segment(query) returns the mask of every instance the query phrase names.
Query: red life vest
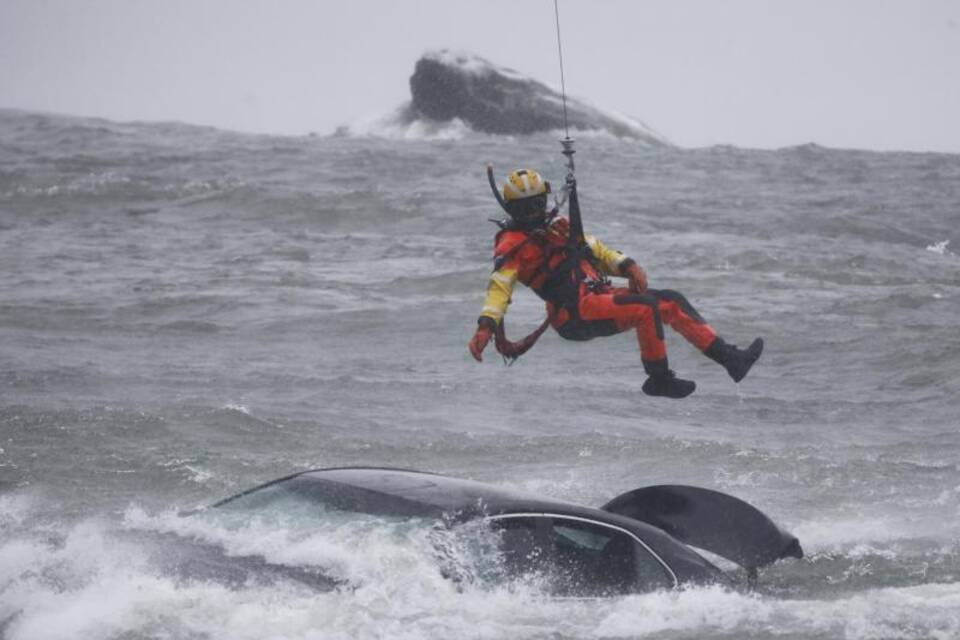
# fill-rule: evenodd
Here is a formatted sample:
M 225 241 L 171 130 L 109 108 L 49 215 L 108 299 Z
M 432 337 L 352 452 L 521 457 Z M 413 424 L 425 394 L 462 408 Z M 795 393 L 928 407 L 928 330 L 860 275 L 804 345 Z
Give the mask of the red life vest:
M 532 231 L 504 230 L 498 233 L 495 240 L 495 270 L 511 262 L 516 265 L 518 280 L 533 290 L 540 298 L 556 307 L 575 311 L 580 297 L 581 284 L 585 282 L 603 282 L 604 278 L 595 265 L 592 252 L 587 245 L 577 248 L 569 245 L 569 221 L 560 217 L 545 229 Z

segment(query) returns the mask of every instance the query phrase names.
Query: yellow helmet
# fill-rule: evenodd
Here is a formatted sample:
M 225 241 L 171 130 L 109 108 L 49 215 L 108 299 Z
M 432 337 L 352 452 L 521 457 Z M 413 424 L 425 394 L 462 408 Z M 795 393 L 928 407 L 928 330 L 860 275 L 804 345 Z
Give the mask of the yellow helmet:
M 505 201 L 508 202 L 529 198 L 549 193 L 550 190 L 549 183 L 543 180 L 538 172 L 528 169 L 522 169 L 512 172 L 509 176 L 503 186 L 503 196 Z
M 503 194 L 504 206 L 517 228 L 526 229 L 533 229 L 541 226 L 549 220 L 550 214 L 547 210 L 548 195 L 550 191 L 550 185 L 535 171 L 528 169 L 523 169 L 512 172 L 503 186 Z

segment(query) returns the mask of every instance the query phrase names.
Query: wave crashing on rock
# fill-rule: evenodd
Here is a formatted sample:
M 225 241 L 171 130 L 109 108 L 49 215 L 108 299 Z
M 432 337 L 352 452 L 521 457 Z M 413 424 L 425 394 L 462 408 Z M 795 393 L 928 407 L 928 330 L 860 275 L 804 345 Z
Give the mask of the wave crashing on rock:
M 464 128 L 478 132 L 499 135 L 517 135 L 564 130 L 563 98 L 559 92 L 536 80 L 472 54 L 444 49 L 424 54 L 417 62 L 410 80 L 411 102 L 390 116 L 377 122 L 375 129 L 384 132 L 399 132 L 406 138 L 418 132 L 440 131 L 443 137 L 451 137 L 449 124 L 458 132 Z M 670 145 L 666 139 L 638 120 L 593 107 L 578 99 L 567 96 L 567 121 L 571 130 L 581 132 L 599 132 L 616 137 L 658 146 Z M 352 132 L 370 132 L 370 126 L 349 127 Z

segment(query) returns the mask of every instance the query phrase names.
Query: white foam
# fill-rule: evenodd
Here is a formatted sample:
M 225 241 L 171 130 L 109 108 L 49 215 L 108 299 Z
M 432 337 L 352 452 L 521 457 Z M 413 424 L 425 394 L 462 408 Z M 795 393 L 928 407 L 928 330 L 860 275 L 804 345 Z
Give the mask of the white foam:
M 810 520 L 799 523 L 791 528 L 791 532 L 801 540 L 807 553 L 822 552 L 837 552 L 850 553 L 857 549 L 861 555 L 879 549 L 875 546 L 907 538 L 911 538 L 922 532 L 914 530 L 919 526 L 906 521 L 900 522 L 886 518 L 861 515 L 850 518 L 831 518 L 819 520 Z
M 354 137 L 362 137 L 383 138 L 391 140 L 459 140 L 473 131 L 462 120 L 455 118 L 449 121 L 440 122 L 424 119 L 408 120 L 408 106 L 403 106 L 386 114 L 363 117 L 352 123 L 339 129 L 338 134 Z
M 487 75 L 491 73 L 496 73 L 508 78 L 525 81 L 529 78 L 512 69 L 496 65 L 486 59 L 467 51 L 450 49 L 442 49 L 424 52 L 423 58 L 438 62 L 447 66 L 456 67 L 465 73 L 476 75 Z
M 926 250 L 935 253 L 939 255 L 946 255 L 950 254 L 947 248 L 949 246 L 950 240 L 946 238 L 945 240 L 931 244 L 925 247 Z
M 205 483 L 214 477 L 214 473 L 195 465 L 195 461 L 187 459 L 174 458 L 165 462 L 161 463 L 162 467 L 183 470 L 191 481 L 201 484 Z
M 391 524 L 375 518 L 345 522 L 326 517 L 322 513 L 308 513 L 301 506 L 286 506 L 252 518 L 245 513 L 210 511 L 195 517 L 185 518 L 172 511 L 151 515 L 136 507 L 126 510 L 124 524 L 131 529 L 166 532 L 221 546 L 230 554 L 239 556 L 258 555 L 273 563 L 290 566 L 309 566 L 322 568 L 327 575 L 356 584 L 382 581 L 384 567 L 405 565 L 411 568 L 425 568 L 428 573 L 436 573 L 437 569 L 430 553 L 429 530 L 423 527 Z
M 222 409 L 234 411 L 242 413 L 246 415 L 251 415 L 250 410 L 245 406 L 240 404 L 232 403 L 228 403 L 222 407 L 224 408 Z
M 854 639 L 895 638 L 954 638 L 960 630 L 960 584 L 932 584 L 915 587 L 870 590 L 851 597 L 832 600 L 782 600 L 732 592 L 715 588 L 656 594 L 625 599 L 633 601 L 629 607 L 623 603 L 602 619 L 593 637 L 632 637 L 671 631 L 704 634 L 731 633 L 746 635 L 763 632 L 779 635 L 820 635 Z
M 33 509 L 33 503 L 30 497 L 24 493 L 19 492 L 0 495 L 0 532 L 7 530 L 23 523 L 26 518 L 30 515 Z
M 105 638 L 119 636 L 245 638 L 426 638 L 430 637 L 525 638 L 552 636 L 591 638 L 677 634 L 687 636 L 772 634 L 794 636 L 818 635 L 856 639 L 888 638 L 954 638 L 960 631 L 960 584 L 938 584 L 869 590 L 834 599 L 777 599 L 712 587 L 602 599 L 551 599 L 540 595 L 534 583 L 485 590 L 468 584 L 461 590 L 440 576 L 431 559 L 418 552 L 422 539 L 397 537 L 397 530 L 368 531 L 373 535 L 357 536 L 355 531 L 331 531 L 326 543 L 341 550 L 344 564 L 364 575 L 353 587 L 322 594 L 294 583 L 250 584 L 233 589 L 211 582 L 177 580 L 158 574 L 145 564 L 137 547 L 117 543 L 101 524 L 87 521 L 70 529 L 62 545 L 20 538 L 0 541 L 0 574 L 11 580 L 0 593 L 0 620 L 11 618 L 5 631 L 8 640 Z M 330 555 L 320 539 L 279 522 L 279 534 L 269 534 L 265 523 L 230 527 L 228 523 L 130 509 L 126 525 L 226 541 L 235 551 L 261 549 L 276 559 L 300 562 Z

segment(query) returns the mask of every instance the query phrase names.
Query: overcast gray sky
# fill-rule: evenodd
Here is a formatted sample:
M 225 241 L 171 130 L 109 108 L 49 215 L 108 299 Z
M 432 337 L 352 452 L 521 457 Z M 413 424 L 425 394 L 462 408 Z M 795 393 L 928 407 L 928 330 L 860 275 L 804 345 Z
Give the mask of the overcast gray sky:
M 408 80 L 416 60 L 425 49 L 448 47 L 470 51 L 554 85 L 559 85 L 552 0 L 431 0 L 396 2 L 385 0 L 0 0 L 0 106 L 98 116 L 122 120 L 177 120 L 249 131 L 285 133 L 326 132 L 360 117 L 386 112 L 409 97 Z M 774 147 L 813 142 L 833 147 L 960 151 L 960 0 L 560 0 L 568 91 L 599 106 L 636 116 L 678 144 L 696 146 L 727 143 L 750 147 Z

